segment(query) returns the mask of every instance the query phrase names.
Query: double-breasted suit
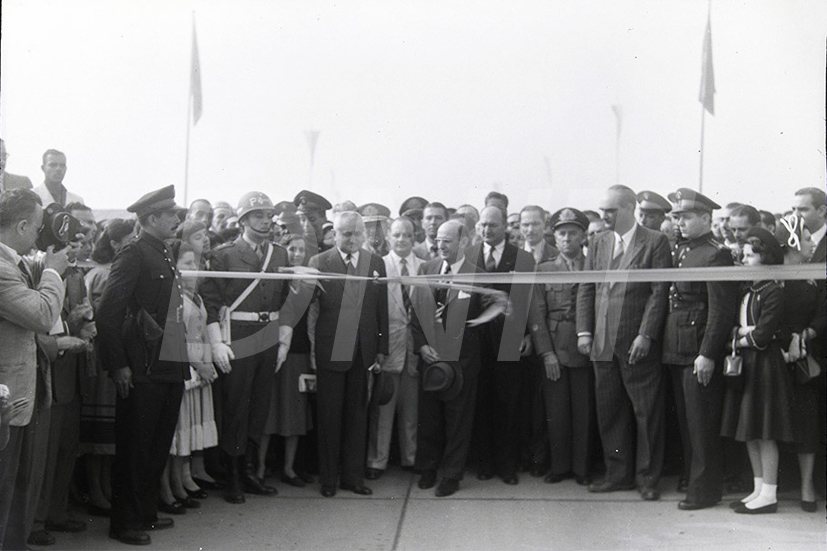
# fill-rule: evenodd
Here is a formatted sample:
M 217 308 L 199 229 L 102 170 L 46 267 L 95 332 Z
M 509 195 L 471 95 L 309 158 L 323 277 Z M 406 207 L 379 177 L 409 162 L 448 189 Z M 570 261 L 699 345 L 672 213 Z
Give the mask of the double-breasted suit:
M 581 284 L 578 290 L 576 324 L 578 334 L 593 334 L 590 360 L 594 361 L 598 423 L 605 456 L 607 483 L 622 486 L 636 483 L 644 489 L 656 486 L 662 470 L 664 445 L 663 394 L 660 355 L 660 342 L 664 319 L 667 312 L 668 284 L 657 282 L 646 283 L 605 282 Z M 668 268 L 672 265 L 669 242 L 664 234 L 636 225 L 633 236 L 620 257 L 615 258 L 615 232 L 610 231 L 595 235 L 585 262 L 585 271 L 630 270 Z M 633 341 L 639 335 L 650 341 L 649 353 L 633 365 L 629 363 L 629 354 Z
M 388 332 L 388 302 L 386 286 L 375 281 L 359 280 L 328 279 L 322 281 L 323 290 L 317 289 L 314 299 L 319 307 L 314 331 L 314 351 L 317 375 L 318 431 L 320 478 L 323 487 L 336 487 L 341 459 L 341 484 L 356 487 L 363 486 L 366 451 L 368 390 L 368 368 L 375 362 L 377 354 L 387 355 L 389 347 Z M 309 266 L 324 273 L 347 274 L 347 267 L 338 246 L 310 258 Z M 368 277 L 385 277 L 385 265 L 381 258 L 363 249 L 358 252 L 354 275 Z

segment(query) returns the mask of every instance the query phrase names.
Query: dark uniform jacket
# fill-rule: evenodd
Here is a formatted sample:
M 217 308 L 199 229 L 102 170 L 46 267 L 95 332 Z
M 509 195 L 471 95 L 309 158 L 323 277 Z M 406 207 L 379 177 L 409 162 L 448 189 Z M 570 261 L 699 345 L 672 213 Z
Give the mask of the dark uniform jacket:
M 555 353 L 561 365 L 568 367 L 586 367 L 591 365 L 588 356 L 582 354 L 577 350 L 576 307 L 578 285 L 570 283 L 545 283 L 537 286 L 543 298 L 539 303 L 546 320 L 546 324 L 551 337 Z M 574 270 L 570 270 L 569 266 L 562 254 L 551 260 L 541 263 L 537 269 L 538 273 L 547 272 L 558 272 L 583 271 L 585 256 L 581 255 L 572 261 Z
M 692 281 L 688 282 L 676 282 L 671 285 L 669 296 L 669 309 L 664 332 L 663 363 L 675 365 L 691 365 L 699 354 L 716 360 L 726 354 L 725 345 L 736 318 L 738 303 L 738 286 L 737 282 L 715 281 Z M 733 266 L 733 261 L 729 248 L 714 240 L 711 232 L 695 239 L 679 242 L 675 252 L 675 267 L 682 268 L 724 266 Z
M 179 382 L 189 378 L 185 328 L 183 320 L 183 290 L 173 255 L 161 240 L 143 232 L 119 251 L 112 265 L 111 271 L 96 314 L 99 348 L 103 369 L 114 370 L 130 366 L 134 381 Z M 148 318 L 144 318 L 141 310 L 148 314 Z M 158 330 L 164 333 L 158 338 Z

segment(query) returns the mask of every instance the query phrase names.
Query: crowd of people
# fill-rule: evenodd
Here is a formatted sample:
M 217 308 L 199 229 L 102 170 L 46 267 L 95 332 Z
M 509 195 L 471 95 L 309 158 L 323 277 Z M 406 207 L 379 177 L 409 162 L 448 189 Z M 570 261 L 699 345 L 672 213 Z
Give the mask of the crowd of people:
M 797 457 L 802 510 L 813 511 L 824 489 L 826 281 L 760 279 L 751 281 L 581 279 L 578 272 L 745 266 L 825 264 L 827 205 L 824 189 L 804 188 L 790 193 L 790 210 L 775 215 L 738 202 L 722 207 L 697 191 L 681 188 L 667 196 L 611 185 L 592 211 L 561 205 L 529 205 L 510 213 L 508 196 L 491 191 L 479 208 L 466 204 L 455 208 L 416 196 L 405 200 L 396 213 L 380 204 L 331 203 L 311 190 L 277 203 L 264 191 L 246 192 L 236 205 L 199 199 L 179 208 L 173 185 L 150 192 L 127 207 L 134 218 L 95 220 L 93 209 L 63 185 L 67 156 L 54 149 L 43 153 L 43 184 L 6 173 L 3 142 L 0 188 L 0 546 L 3 550 L 56 543 L 55 533 L 83 531 L 86 523 L 71 517 L 69 501 L 83 502 L 90 513 L 110 517 L 110 537 L 131 545 L 150 544 L 149 531 L 174 526 L 170 515 L 184 514 L 216 490 L 231 504 L 245 504 L 245 494 L 276 495 L 278 484 L 303 487 L 319 482 L 320 494 L 331 499 L 340 490 L 366 496 L 390 467 L 417 473 L 417 485 L 442 497 L 456 493 L 466 472 L 514 486 L 523 472 L 552 485 L 570 478 L 593 494 L 637 489 L 644 500 L 658 500 L 664 470 L 678 474 L 682 511 L 716 506 L 728 492 L 748 494 L 730 503 L 736 514 L 775 513 L 780 463 Z M 514 273 L 539 273 L 535 284 L 510 279 Z

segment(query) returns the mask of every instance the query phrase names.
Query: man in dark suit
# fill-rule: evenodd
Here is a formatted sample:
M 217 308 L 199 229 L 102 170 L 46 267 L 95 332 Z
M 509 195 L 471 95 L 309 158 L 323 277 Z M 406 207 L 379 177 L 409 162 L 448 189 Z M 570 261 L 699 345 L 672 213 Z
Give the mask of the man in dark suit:
M 551 350 L 550 341 L 539 310 L 530 311 L 533 289 L 531 285 L 494 284 L 494 288 L 509 295 L 513 311 L 509 317 L 500 316 L 485 327 L 486 337 L 481 346 L 482 369 L 479 383 L 476 428 L 481 463 L 477 477 L 483 480 L 491 479 L 496 471 L 505 483 L 512 485 L 518 483 L 517 468 L 519 453 L 519 431 L 518 414 L 522 368 L 520 357 L 533 345 L 539 355 Z M 482 210 L 479 223 L 484 243 L 469 248 L 465 254 L 485 273 L 534 272 L 535 263 L 531 254 L 508 243 L 505 239 L 507 229 L 505 215 L 500 207 L 492 205 Z M 530 321 L 531 335 L 527 334 L 526 329 L 530 313 L 534 314 Z
M 805 227 L 810 233 L 815 249 L 811 258 L 811 263 L 824 263 L 827 258 L 827 225 L 827 203 L 824 190 L 816 188 L 803 188 L 795 192 L 793 199 L 793 211 L 802 221 Z
M 434 287 L 415 287 L 412 293 L 412 321 L 414 348 L 421 357 L 420 365 L 421 379 L 419 405 L 419 426 L 415 467 L 423 473 L 417 485 L 424 490 L 434 486 L 439 475 L 440 482 L 435 492 L 436 497 L 445 497 L 456 492 L 465 469 L 472 433 L 480 365 L 480 349 L 483 336 L 482 328 L 467 322 L 480 316 L 484 304 L 479 294 L 457 290 Z M 418 272 L 422 275 L 474 273 L 479 270 L 463 253 L 470 241 L 466 228 L 458 221 L 453 220 L 441 225 L 436 237 L 441 257 L 425 263 Z
M 436 202 L 426 204 L 423 210 L 422 225 L 425 232 L 425 240 L 415 245 L 412 252 L 419 258 L 426 261 L 440 257 L 436 241 L 437 229 L 450 218 L 446 207 L 442 203 Z
M 6 150 L 4 141 L 0 138 L 0 195 L 7 191 L 14 189 L 32 189 L 32 185 L 31 180 L 27 177 L 8 173 L 5 171 L 8 154 Z
M 364 279 L 332 279 L 322 281 L 323 290 L 316 293 L 313 307 L 318 309 L 317 319 L 313 325 L 314 311 L 310 313 L 309 330 L 314 337 L 313 351 L 317 373 L 318 433 L 321 494 L 326 497 L 334 497 L 341 462 L 341 488 L 363 496 L 373 493 L 364 483 L 367 427 L 369 369 L 379 369 L 389 351 L 387 289 L 384 285 Z M 386 273 L 384 260 L 362 248 L 365 232 L 364 222 L 358 213 L 349 211 L 338 214 L 334 222 L 336 246 L 310 259 L 309 266 L 322 272 L 367 277 L 384 277 Z
M 598 422 L 606 463 L 606 478 L 589 486 L 590 492 L 604 492 L 634 488 L 636 483 L 644 500 L 659 500 L 658 484 L 662 469 L 664 446 L 663 417 L 663 393 L 660 355 L 660 338 L 667 309 L 668 285 L 664 283 L 630 283 L 620 281 L 581 284 L 578 290 L 577 315 L 578 349 L 594 361 Z M 609 231 L 595 235 L 584 270 L 631 270 L 672 267 L 670 248 L 666 236 L 636 224 L 634 216 L 636 196 L 627 186 L 616 185 L 609 188 L 600 206 Z
M 121 249 L 115 259 L 97 311 L 98 342 L 102 365 L 108 369 L 117 389 L 115 429 L 116 453 L 112 476 L 112 507 L 109 536 L 126 544 L 145 545 L 152 541 L 145 531 L 171 527 L 173 519 L 157 517 L 160 480 L 168 456 L 178 417 L 185 379 L 190 378 L 183 318 L 183 289 L 172 252 L 163 241 L 173 237 L 179 222 L 174 197 L 174 187 L 171 185 L 145 195 L 126 210 L 136 214 L 141 225 L 141 233 Z
M 669 307 L 664 334 L 663 361 L 669 368 L 683 443 L 683 456 L 688 468 L 686 499 L 677 504 L 681 510 L 695 510 L 716 505 L 722 496 L 723 464 L 722 440 L 719 435 L 724 389 L 722 366 L 726 340 L 733 325 L 737 306 L 738 288 L 735 282 L 711 281 L 707 282 L 675 282 L 670 286 Z M 730 249 L 713 238 L 711 229 L 712 211 L 721 207 L 707 197 L 690 189 L 682 188 L 669 196 L 675 205 L 673 212 L 682 237 L 676 250 L 675 263 L 677 268 L 733 266 Z

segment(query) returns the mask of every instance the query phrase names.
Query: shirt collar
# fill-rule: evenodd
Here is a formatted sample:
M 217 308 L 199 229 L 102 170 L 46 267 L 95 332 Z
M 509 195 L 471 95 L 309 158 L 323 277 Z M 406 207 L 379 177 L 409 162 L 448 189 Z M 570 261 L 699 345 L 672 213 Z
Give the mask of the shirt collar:
M 827 233 L 827 223 L 822 225 L 820 229 L 815 232 L 811 233 L 811 238 L 816 247 L 820 241 Z
M 244 234 L 242 234 L 242 238 L 250 247 L 254 252 L 257 249 L 258 245 L 251 240 Z
M 617 243 L 619 239 L 622 239 L 624 244 L 624 251 L 631 244 L 637 229 L 637 223 L 635 223 L 630 230 L 625 233 L 621 235 L 615 232 L 615 240 Z
M 344 253 L 341 249 L 336 248 L 346 266 L 347 262 L 347 255 L 350 254 L 354 267 L 358 264 L 360 254 L 359 250 L 353 253 Z
M 6 251 L 9 256 L 11 256 L 15 264 L 19 264 L 22 258 L 16 251 L 4 243 L 0 242 L 0 248 Z
M 504 249 L 506 241 L 504 238 L 500 243 L 493 247 L 485 242 L 484 245 L 486 255 L 493 248 L 496 254 L 501 255 Z
M 409 268 L 409 270 L 412 269 L 413 262 L 414 256 L 412 252 L 406 257 L 402 257 L 400 256 L 392 250 L 389 253 L 393 262 L 397 269 L 401 269 L 401 265 L 400 261 L 404 258 L 406 264 Z

